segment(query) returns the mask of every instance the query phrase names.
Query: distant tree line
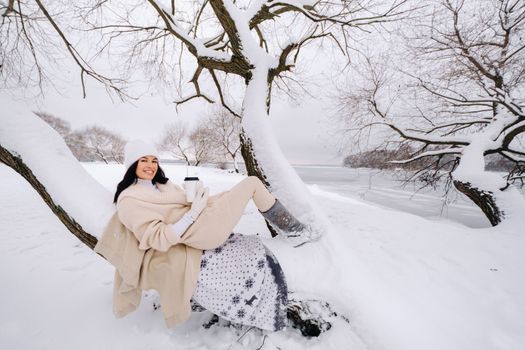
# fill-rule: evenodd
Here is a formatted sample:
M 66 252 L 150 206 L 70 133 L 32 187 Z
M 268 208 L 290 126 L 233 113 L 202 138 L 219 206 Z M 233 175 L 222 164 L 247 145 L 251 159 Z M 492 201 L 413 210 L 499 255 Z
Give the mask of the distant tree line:
M 241 148 L 239 135 L 241 130 L 241 126 L 240 119 L 226 110 L 222 108 L 214 111 L 193 129 L 189 127 L 187 123 L 180 120 L 167 126 L 164 131 L 158 144 L 159 150 L 169 153 L 175 158 L 185 161 L 189 165 L 198 166 L 203 163 L 217 163 L 221 168 L 225 168 L 225 161 L 233 161 L 235 172 L 239 172 L 237 161 Z
M 197 166 L 207 163 L 214 163 L 225 170 L 227 161 L 233 161 L 235 172 L 239 172 L 237 161 L 240 151 L 240 119 L 223 109 L 217 109 L 205 118 L 204 122 L 200 123 L 194 128 L 190 128 L 186 122 L 178 121 L 166 126 L 157 144 L 159 150 L 167 153 L 176 159 L 183 160 L 186 164 Z M 75 157 L 80 161 L 88 162 L 101 161 L 107 164 L 111 162 L 122 163 L 124 158 L 124 147 L 127 141 L 119 135 L 110 131 L 103 127 L 95 125 L 76 130 L 72 130 L 70 123 L 49 113 L 41 112 L 34 113 L 47 123 L 61 135 Z
M 457 166 L 460 160 L 457 156 L 450 154 L 442 154 L 436 159 L 426 158 L 418 158 L 419 152 L 414 148 L 407 145 L 403 145 L 397 149 L 375 149 L 352 154 L 345 157 L 343 161 L 343 166 L 353 168 L 368 168 L 384 170 L 403 170 L 413 174 L 404 179 L 407 181 L 416 181 L 424 186 L 435 188 L 443 184 L 447 192 L 451 188 L 452 182 L 451 173 Z M 516 170 L 516 163 L 498 154 L 490 154 L 485 157 L 485 170 L 508 173 L 508 177 L 518 177 L 523 173 L 523 169 L 519 168 Z M 398 162 L 399 158 L 404 159 L 417 158 L 410 162 Z M 523 187 L 525 183 L 519 179 L 515 183 L 519 186 Z
M 401 147 L 398 149 L 374 149 L 348 155 L 343 159 L 343 166 L 354 168 L 369 168 L 385 170 L 392 169 L 400 169 L 414 171 L 429 166 L 431 161 L 423 157 L 408 163 L 402 163 L 394 161 L 400 158 L 408 159 L 417 156 L 417 151 L 411 147 Z M 492 171 L 510 172 L 515 166 L 513 162 L 497 154 L 490 154 L 486 156 L 486 169 Z M 441 170 L 447 170 L 449 171 L 453 169 L 456 157 L 452 155 L 444 155 L 441 161 L 446 164 Z
M 401 156 L 408 156 L 415 151 L 409 147 L 401 147 L 398 149 L 374 149 L 348 155 L 343 159 L 343 166 L 354 168 L 369 168 L 385 170 L 399 168 L 407 170 L 414 170 L 426 165 L 427 164 L 420 164 L 427 161 L 423 159 L 408 163 L 398 164 L 391 162 Z
M 51 114 L 43 112 L 35 112 L 36 115 L 46 122 L 61 135 L 75 157 L 80 161 L 88 162 L 97 161 L 101 161 L 105 163 L 115 162 L 122 163 L 124 156 L 123 156 L 126 140 L 119 135 L 108 130 L 103 127 L 95 125 L 82 128 L 77 130 L 73 130 L 68 122 Z

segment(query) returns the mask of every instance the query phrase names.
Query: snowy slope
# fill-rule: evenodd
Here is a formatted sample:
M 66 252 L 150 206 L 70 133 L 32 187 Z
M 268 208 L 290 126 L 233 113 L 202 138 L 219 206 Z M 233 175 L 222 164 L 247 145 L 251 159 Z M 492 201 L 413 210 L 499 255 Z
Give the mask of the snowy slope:
M 335 309 L 349 319 L 349 324 L 338 319 L 331 330 L 317 339 L 307 340 L 294 331 L 263 334 L 259 331 L 217 326 L 206 330 L 200 326 L 210 318 L 209 313 L 197 313 L 184 325 L 172 330 L 166 329 L 160 312 L 152 309 L 154 294 L 147 294 L 138 311 L 123 319 L 116 320 L 111 312 L 112 267 L 83 245 L 64 228 L 28 185 L 9 168 L 0 164 L 0 215 L 2 244 L 0 248 L 0 276 L 2 283 L 0 302 L 0 349 L 205 349 L 387 349 L 391 350 L 428 349 L 500 349 L 509 350 L 525 348 L 525 280 L 523 276 L 525 237 L 517 227 L 490 229 L 473 229 L 449 222 L 430 221 L 410 214 L 378 207 L 309 186 L 316 199 L 333 224 L 333 233 L 320 241 L 295 250 L 281 240 L 265 239 L 266 243 L 276 252 L 287 274 L 291 288 L 304 297 L 316 297 L 330 302 Z M 198 175 L 216 192 L 224 190 L 241 180 L 242 176 L 213 169 L 197 169 Z M 122 173 L 121 166 L 85 164 L 85 168 L 111 192 Z M 268 237 L 262 219 L 251 204 L 235 231 Z M 166 173 L 173 181 L 180 182 L 186 173 L 185 167 L 166 165 Z

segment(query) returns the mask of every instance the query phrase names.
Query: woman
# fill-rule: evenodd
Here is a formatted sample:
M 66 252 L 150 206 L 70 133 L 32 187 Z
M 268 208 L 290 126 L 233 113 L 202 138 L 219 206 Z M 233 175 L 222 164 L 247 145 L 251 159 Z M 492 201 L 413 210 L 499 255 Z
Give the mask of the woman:
M 158 163 L 157 151 L 153 146 L 141 141 L 133 141 L 126 144 L 125 155 L 126 174 L 118 186 L 114 199 L 117 211 L 108 224 L 95 249 L 116 267 L 113 296 L 114 312 L 117 317 L 121 317 L 136 309 L 140 301 L 142 290 L 154 289 L 158 291 L 166 324 L 171 327 L 185 321 L 189 317 L 191 299 L 210 311 L 228 320 L 269 330 L 282 330 L 286 324 L 287 288 L 283 273 L 276 259 L 257 237 L 232 234 L 232 230 L 241 217 L 248 202 L 251 198 L 263 216 L 281 233 L 295 237 L 306 228 L 284 208 L 256 177 L 248 177 L 228 191 L 209 197 L 206 189 L 199 180 L 193 203 L 187 202 L 184 189 L 168 181 Z

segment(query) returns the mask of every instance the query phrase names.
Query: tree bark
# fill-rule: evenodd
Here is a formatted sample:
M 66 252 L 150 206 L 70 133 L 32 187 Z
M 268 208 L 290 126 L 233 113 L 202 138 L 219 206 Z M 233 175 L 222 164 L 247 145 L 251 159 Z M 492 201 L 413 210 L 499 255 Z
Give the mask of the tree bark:
M 0 145 L 0 161 L 10 167 L 19 174 L 26 179 L 29 183 L 39 194 L 52 211 L 71 233 L 76 236 L 79 240 L 90 248 L 93 249 L 98 241 L 97 238 L 85 231 L 80 224 L 79 224 L 63 210 L 60 206 L 55 203 L 41 182 L 36 177 L 19 156 L 16 156 Z
M 470 199 L 481 209 L 493 227 L 497 225 L 504 219 L 504 213 L 499 207 L 496 202 L 496 199 L 491 191 L 484 191 L 472 186 L 471 183 L 454 180 L 453 182 L 456 189 L 467 196 Z
M 255 153 L 253 150 L 252 143 L 250 139 L 243 130 L 240 135 L 241 149 L 241 153 L 245 162 L 245 164 L 248 176 L 257 176 L 263 183 L 269 189 L 270 185 L 262 169 L 259 165 L 257 161 Z
M 248 176 L 257 176 L 266 187 L 270 189 L 270 185 L 262 169 L 259 165 L 254 151 L 253 150 L 252 143 L 250 139 L 243 130 L 240 134 L 241 152 L 244 160 L 247 173 Z M 266 221 L 266 225 L 270 232 L 272 237 L 276 237 L 278 233 L 272 228 L 270 224 Z

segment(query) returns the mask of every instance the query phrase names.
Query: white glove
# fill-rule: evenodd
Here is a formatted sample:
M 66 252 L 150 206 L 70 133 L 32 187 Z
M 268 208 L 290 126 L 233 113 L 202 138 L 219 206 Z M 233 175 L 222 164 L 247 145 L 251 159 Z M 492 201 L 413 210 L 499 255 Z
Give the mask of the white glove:
M 188 212 L 194 221 L 195 221 L 207 205 L 208 198 L 209 194 L 209 188 L 204 188 L 202 182 L 199 181 L 196 186 L 196 191 L 194 199 L 192 203 L 190 211 Z
M 181 237 L 193 223 L 193 219 L 189 213 L 188 211 L 180 220 L 175 223 L 171 225 L 173 230 L 179 238 L 180 237 Z

